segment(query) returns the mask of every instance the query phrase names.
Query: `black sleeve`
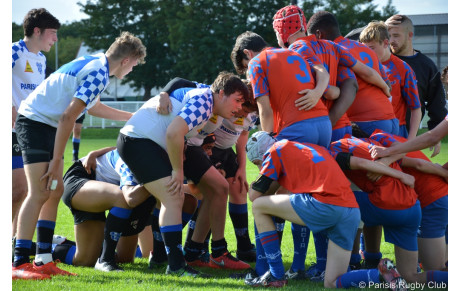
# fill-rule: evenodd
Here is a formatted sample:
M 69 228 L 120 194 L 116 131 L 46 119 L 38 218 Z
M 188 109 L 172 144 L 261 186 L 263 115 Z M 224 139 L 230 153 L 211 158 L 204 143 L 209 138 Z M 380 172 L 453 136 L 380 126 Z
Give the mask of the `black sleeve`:
M 175 78 L 169 82 L 167 84 L 160 92 L 166 92 L 170 95 L 174 90 L 182 88 L 195 88 L 197 87 L 196 83 L 193 82 L 179 77 L 177 77 Z
M 339 165 L 342 170 L 342 171 L 349 170 L 351 169 L 350 164 L 350 160 L 352 155 L 353 154 L 349 153 L 339 152 L 336 157 L 336 161 Z
M 263 194 L 267 192 L 270 187 L 271 184 L 274 180 L 267 177 L 263 175 L 259 175 L 261 176 L 252 184 L 252 189 L 262 193 Z
M 440 77 L 439 71 L 436 72 L 432 79 L 430 79 L 429 83 L 427 99 L 426 108 L 429 118 L 427 125 L 430 130 L 437 126 L 441 122 L 442 122 L 447 114 L 447 110 L 445 107 L 446 103 L 445 98 L 445 94 L 443 86 Z

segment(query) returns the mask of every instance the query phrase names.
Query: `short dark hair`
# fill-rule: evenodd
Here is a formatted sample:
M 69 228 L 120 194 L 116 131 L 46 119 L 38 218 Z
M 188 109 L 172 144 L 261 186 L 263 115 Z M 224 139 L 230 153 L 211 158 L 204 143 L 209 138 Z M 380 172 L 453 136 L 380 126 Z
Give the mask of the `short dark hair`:
M 212 93 L 219 93 L 220 89 L 224 91 L 224 95 L 228 96 L 236 92 L 238 92 L 242 94 L 245 101 L 248 101 L 249 95 L 248 88 L 238 76 L 229 72 L 224 71 L 219 73 L 219 74 L 211 86 Z
M 258 108 L 256 100 L 254 97 L 253 92 L 252 86 L 250 81 L 246 79 L 242 79 L 243 83 L 245 83 L 248 89 L 248 100 L 245 101 L 242 105 L 249 109 L 251 111 L 256 111 L 258 114 Z
M 328 40 L 330 35 L 340 35 L 339 24 L 335 16 L 331 13 L 327 11 L 320 11 L 312 15 L 307 24 L 307 32 L 310 36 L 310 34 L 315 34 L 315 31 L 318 30 L 324 31 Z
M 61 25 L 58 19 L 56 18 L 44 8 L 37 9 L 31 9 L 25 16 L 23 22 L 24 36 L 31 37 L 34 32 L 34 28 L 37 27 L 42 31 L 46 29 L 59 29 Z
M 250 31 L 246 31 L 238 36 L 236 40 L 235 44 L 231 53 L 231 59 L 237 73 L 242 75 L 245 74 L 247 68 L 243 66 L 242 62 L 244 59 L 248 60 L 247 56 L 243 53 L 245 49 L 251 50 L 255 52 L 261 52 L 264 48 L 268 46 L 264 39 L 259 35 L 255 33 Z
M 358 138 L 369 138 L 370 136 L 370 135 L 362 130 L 356 123 L 352 122 L 351 121 L 352 132 L 352 136 Z

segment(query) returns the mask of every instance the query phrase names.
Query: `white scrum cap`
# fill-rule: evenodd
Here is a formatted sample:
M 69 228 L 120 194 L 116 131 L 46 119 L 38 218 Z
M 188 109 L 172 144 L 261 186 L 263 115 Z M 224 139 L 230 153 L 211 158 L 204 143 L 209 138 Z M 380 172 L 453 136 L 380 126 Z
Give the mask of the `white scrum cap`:
M 246 146 L 246 150 L 248 159 L 252 162 L 257 159 L 263 161 L 263 156 L 268 149 L 277 141 L 270 133 L 263 131 L 257 131 L 249 138 Z

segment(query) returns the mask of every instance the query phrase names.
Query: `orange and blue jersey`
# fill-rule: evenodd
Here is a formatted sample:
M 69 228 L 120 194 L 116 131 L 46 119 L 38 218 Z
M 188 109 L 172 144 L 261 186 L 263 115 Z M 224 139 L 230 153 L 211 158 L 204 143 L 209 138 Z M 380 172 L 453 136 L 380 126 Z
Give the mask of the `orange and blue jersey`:
M 289 141 L 285 139 L 275 143 L 264 155 L 262 167 L 260 174 L 276 181 L 292 193 L 310 193 L 314 198 L 323 203 L 339 206 L 358 208 L 358 205 L 353 193 L 350 188 L 350 183 L 343 173 L 334 159 L 325 148 L 314 144 L 306 143 L 305 144 Z
M 415 180 L 414 188 L 420 202 L 422 208 L 423 208 L 441 198 L 448 195 L 448 184 L 444 179 L 436 175 L 422 172 L 410 167 L 402 167 L 402 170 L 406 173 L 414 176 Z M 393 142 L 406 142 L 408 139 L 388 133 L 376 129 L 370 138 L 377 141 L 382 145 L 386 147 L 391 146 Z M 411 158 L 417 158 L 432 162 L 429 158 L 421 151 L 413 151 L 405 155 Z
M 397 179 L 387 176 L 383 176 L 375 182 L 372 181 L 367 178 L 367 171 L 361 170 L 345 170 L 344 172 L 346 176 L 362 190 L 369 193 L 369 199 L 373 205 L 383 209 L 392 210 L 402 210 L 412 207 L 416 202 L 417 196 L 414 190 Z M 368 139 L 363 140 L 353 137 L 339 140 L 331 143 L 329 150 L 335 158 L 339 152 L 350 153 L 357 157 L 369 160 L 373 160 L 369 151 L 373 144 L 380 145 L 378 142 Z M 397 163 L 393 163 L 388 167 L 401 171 L 400 167 Z
M 395 115 L 399 121 L 399 125 L 406 125 L 406 116 L 407 108 L 414 109 L 420 108 L 421 106 L 418 94 L 418 90 L 417 86 L 416 77 L 414 72 L 409 65 L 394 55 L 392 53 L 390 57 L 387 61 L 381 63 L 384 65 L 392 87 L 391 93 L 392 97 L 392 103 Z
M 351 121 L 362 122 L 394 119 L 395 117 L 391 103 L 389 99 L 380 88 L 363 80 L 357 75 L 358 84 L 359 88 L 354 102 L 347 111 L 348 117 Z M 374 51 L 363 44 L 340 36 L 334 40 L 334 42 L 344 47 L 348 48 L 352 55 L 363 63 L 380 73 L 384 81 L 388 81 L 388 77 L 385 72 Z
M 287 49 L 266 48 L 249 62 L 248 67 L 249 78 L 251 82 L 255 98 L 268 95 L 270 100 L 270 104 L 273 111 L 274 125 L 274 131 L 279 133 L 281 130 L 290 125 L 300 121 L 328 115 L 327 109 L 322 102 L 318 102 L 315 107 L 307 111 L 298 109 L 295 105 L 295 100 L 302 96 L 297 92 L 307 89 L 311 89 L 315 88 L 315 81 L 313 77 L 308 63 L 297 53 Z

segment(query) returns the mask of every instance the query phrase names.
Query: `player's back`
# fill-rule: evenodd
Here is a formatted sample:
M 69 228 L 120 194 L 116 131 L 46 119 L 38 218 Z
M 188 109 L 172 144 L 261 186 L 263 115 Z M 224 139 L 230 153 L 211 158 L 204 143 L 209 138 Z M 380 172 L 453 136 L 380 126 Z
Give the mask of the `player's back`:
M 319 102 L 311 109 L 307 111 L 299 110 L 295 105 L 295 100 L 302 96 L 297 92 L 307 89 L 313 89 L 315 86 L 315 81 L 311 73 L 310 65 L 299 54 L 287 49 L 283 49 L 267 48 L 249 62 L 249 76 L 253 85 L 254 95 L 255 99 L 268 94 L 274 117 L 274 129 L 277 133 L 284 128 L 296 122 L 321 116 L 325 116 L 329 113 L 323 103 Z
M 392 105 L 388 97 L 384 94 L 382 90 L 376 86 L 366 82 L 358 76 L 357 77 L 359 88 L 355 100 L 348 110 L 347 113 L 350 120 L 359 122 L 366 121 L 386 120 L 395 118 Z M 374 51 L 363 44 L 340 36 L 334 42 L 349 49 L 354 57 L 375 70 L 382 73 L 381 65 Z M 385 80 L 387 76 L 382 75 L 383 79 Z

